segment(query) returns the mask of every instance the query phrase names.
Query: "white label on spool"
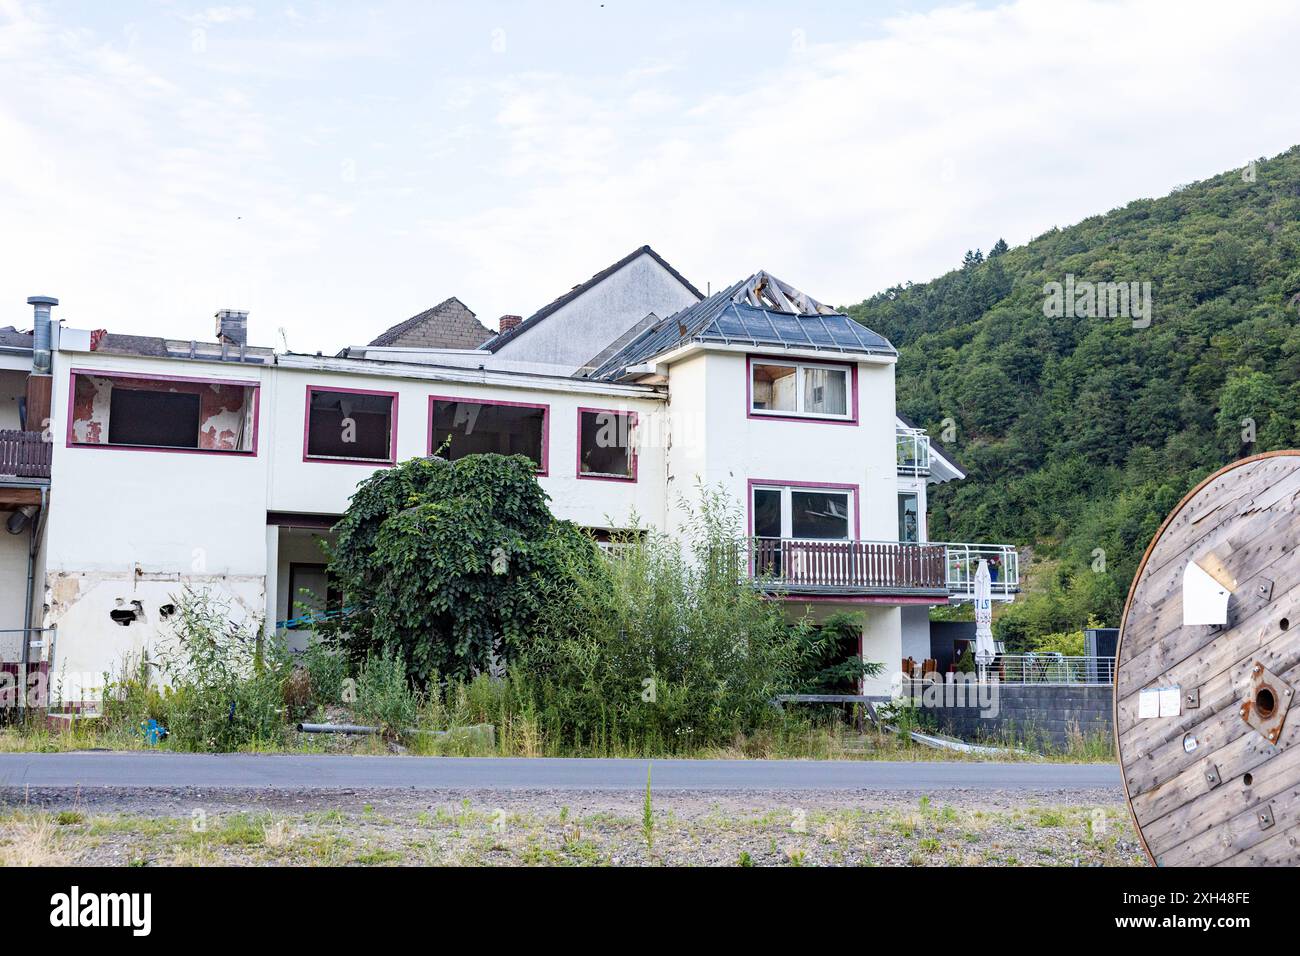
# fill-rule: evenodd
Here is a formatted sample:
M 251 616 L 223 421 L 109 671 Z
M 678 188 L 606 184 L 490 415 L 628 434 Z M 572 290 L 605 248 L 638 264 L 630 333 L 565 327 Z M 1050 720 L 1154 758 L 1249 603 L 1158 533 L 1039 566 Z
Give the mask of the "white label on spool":
M 1138 719 L 1146 719 L 1158 717 L 1160 708 L 1160 689 L 1152 689 L 1142 690 L 1139 695 L 1139 702 Z
M 1172 717 L 1181 715 L 1181 687 L 1175 686 L 1160 689 L 1159 704 L 1159 717 Z

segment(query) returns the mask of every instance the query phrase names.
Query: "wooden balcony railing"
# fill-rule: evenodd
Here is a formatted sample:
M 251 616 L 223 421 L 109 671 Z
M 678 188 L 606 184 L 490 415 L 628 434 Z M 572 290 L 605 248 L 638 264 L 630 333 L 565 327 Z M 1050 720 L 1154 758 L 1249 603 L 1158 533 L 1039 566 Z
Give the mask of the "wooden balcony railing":
M 42 433 L 13 430 L 0 430 L 0 476 L 27 478 L 48 478 L 50 474 L 52 445 L 43 439 Z
M 785 590 L 838 592 L 851 591 L 947 593 L 946 550 L 944 545 L 835 540 L 756 538 L 751 544 L 750 574 L 773 588 Z

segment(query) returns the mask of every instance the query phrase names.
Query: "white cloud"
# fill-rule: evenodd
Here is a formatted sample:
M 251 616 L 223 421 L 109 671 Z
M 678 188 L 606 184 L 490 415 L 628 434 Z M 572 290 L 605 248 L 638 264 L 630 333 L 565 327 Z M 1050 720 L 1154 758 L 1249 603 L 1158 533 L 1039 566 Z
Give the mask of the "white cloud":
M 632 23 L 622 60 L 617 32 L 558 41 L 509 22 L 509 53 L 490 52 L 490 25 L 383 10 L 314 7 L 311 18 L 217 6 L 199 14 L 208 28 L 207 52 L 191 51 L 190 25 L 177 17 L 134 20 L 130 31 L 58 21 L 43 11 L 0 0 L 0 257 L 0 324 L 26 321 L 22 299 L 41 292 L 62 296 L 69 322 L 185 337 L 209 335 L 210 314 L 223 305 L 251 308 L 255 339 L 284 324 L 296 348 L 333 350 L 455 293 L 486 319 L 532 310 L 646 241 L 702 286 L 726 284 L 761 266 L 828 302 L 852 302 L 899 280 L 924 279 L 957 265 L 965 248 L 1013 242 L 1293 145 L 1300 106 L 1288 96 L 1300 17 L 1287 2 L 1238 2 L 1228 16 L 1220 7 L 1148 0 L 1123 5 L 1099 0 L 1028 0 L 987 9 L 965 4 L 835 29 L 731 14 L 707 20 L 663 13 L 661 36 Z

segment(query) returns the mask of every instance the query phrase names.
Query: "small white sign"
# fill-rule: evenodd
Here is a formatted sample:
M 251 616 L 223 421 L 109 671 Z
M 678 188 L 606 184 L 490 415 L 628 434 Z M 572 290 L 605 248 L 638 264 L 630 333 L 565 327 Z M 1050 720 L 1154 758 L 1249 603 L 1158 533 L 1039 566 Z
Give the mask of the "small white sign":
M 1179 686 L 1160 688 L 1159 703 L 1159 717 L 1175 717 L 1181 715 L 1181 690 Z
M 1140 691 L 1138 717 L 1140 719 L 1148 719 L 1158 717 L 1160 709 L 1160 689 L 1148 689 Z

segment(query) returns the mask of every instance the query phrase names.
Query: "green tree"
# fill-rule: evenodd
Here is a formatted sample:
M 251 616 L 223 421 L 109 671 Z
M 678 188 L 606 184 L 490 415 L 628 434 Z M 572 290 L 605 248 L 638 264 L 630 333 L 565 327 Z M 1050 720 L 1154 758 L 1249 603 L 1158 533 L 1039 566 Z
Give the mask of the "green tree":
M 375 474 L 360 485 L 345 515 L 334 528 L 338 536 L 331 554 L 330 573 L 344 593 L 348 615 L 328 625 L 328 638 L 339 643 L 356 663 L 386 653 L 399 656 L 413 679 L 422 683 L 432 674 L 463 676 L 485 667 L 490 650 L 512 659 L 520 650 L 543 611 L 565 601 L 571 568 L 592 566 L 597 560 L 596 547 L 575 525 L 553 518 L 535 475 L 535 464 L 524 456 L 472 455 L 451 462 L 435 457 L 414 459 Z

